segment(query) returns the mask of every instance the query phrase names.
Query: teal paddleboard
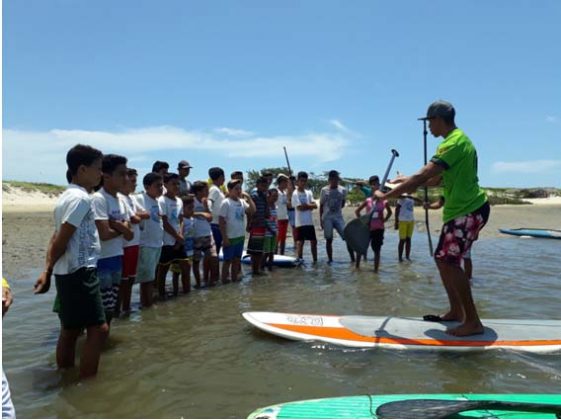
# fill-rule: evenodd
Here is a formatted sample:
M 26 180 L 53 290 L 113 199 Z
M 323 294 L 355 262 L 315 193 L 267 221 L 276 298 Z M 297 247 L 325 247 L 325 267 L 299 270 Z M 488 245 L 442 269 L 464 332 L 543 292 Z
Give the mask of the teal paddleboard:
M 500 233 L 507 234 L 517 236 L 526 236 L 540 238 L 557 239 L 561 239 L 561 230 L 547 229 L 523 228 L 517 229 L 499 229 Z
M 521 418 L 532 419 L 536 418 L 551 419 L 560 418 L 561 414 L 561 394 L 398 394 L 394 395 L 364 395 L 290 402 L 257 409 L 247 418 L 256 419 L 331 419 L 402 418 L 495 418 L 504 419 Z

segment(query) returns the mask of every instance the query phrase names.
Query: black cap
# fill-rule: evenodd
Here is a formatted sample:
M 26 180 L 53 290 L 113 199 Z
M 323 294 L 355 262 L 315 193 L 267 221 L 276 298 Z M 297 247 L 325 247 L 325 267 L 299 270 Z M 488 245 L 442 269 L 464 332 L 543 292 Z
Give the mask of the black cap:
M 455 110 L 452 104 L 446 101 L 442 100 L 437 100 L 428 107 L 426 117 L 419 118 L 419 120 L 427 120 L 439 117 L 450 119 L 453 119 L 455 116 Z

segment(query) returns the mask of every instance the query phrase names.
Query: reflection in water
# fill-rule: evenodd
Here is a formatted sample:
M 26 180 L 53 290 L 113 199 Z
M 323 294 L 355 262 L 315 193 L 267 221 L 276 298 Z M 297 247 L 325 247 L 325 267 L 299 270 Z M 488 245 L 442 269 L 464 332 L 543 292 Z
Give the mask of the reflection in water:
M 476 392 L 480 393 L 549 392 L 561 389 L 561 363 L 558 355 L 532 355 L 503 351 L 475 353 L 451 353 L 350 349 L 319 343 L 294 342 L 267 335 L 249 326 L 240 315 L 243 311 L 274 311 L 306 313 L 391 316 L 419 316 L 426 313 L 438 313 L 446 308 L 446 297 L 426 248 L 426 237 L 417 234 L 413 239 L 413 262 L 400 264 L 396 260 L 397 235 L 389 230 L 384 244 L 380 274 L 374 275 L 370 260 L 357 271 L 346 259 L 346 250 L 338 239 L 334 243 L 339 260 L 330 266 L 324 261 L 295 269 L 279 269 L 267 276 L 253 280 L 248 274 L 241 283 L 199 291 L 157 305 L 150 311 L 135 311 L 129 318 L 115 321 L 107 348 L 102 355 L 100 373 L 95 380 L 76 385 L 76 371 L 57 372 L 54 358 L 59 321 L 50 309 L 54 295 L 34 296 L 29 292 L 37 272 L 17 283 L 15 305 L 4 320 L 3 363 L 9 378 L 18 415 L 24 417 L 243 417 L 257 407 L 290 400 L 368 393 L 397 393 Z M 483 318 L 559 318 L 561 291 L 558 286 L 558 275 L 561 264 L 561 241 L 534 240 L 530 241 L 490 237 L 477 243 L 473 256 L 475 268 L 474 294 Z M 539 264 L 529 264 L 539 254 Z

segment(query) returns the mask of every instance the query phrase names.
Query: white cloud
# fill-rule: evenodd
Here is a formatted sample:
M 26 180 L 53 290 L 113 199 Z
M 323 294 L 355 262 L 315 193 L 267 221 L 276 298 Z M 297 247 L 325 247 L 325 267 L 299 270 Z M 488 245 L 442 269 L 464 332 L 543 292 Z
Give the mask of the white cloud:
M 546 122 L 551 123 L 557 123 L 559 120 L 560 119 L 556 116 L 552 115 L 547 115 L 546 118 Z
M 164 151 L 169 152 L 190 150 L 194 151 L 211 152 L 217 156 L 243 158 L 269 158 L 273 150 L 281 151 L 284 145 L 290 152 L 291 156 L 308 158 L 316 163 L 330 162 L 340 158 L 349 142 L 349 136 L 337 131 L 290 135 L 264 136 L 256 136 L 245 130 L 246 138 L 232 138 L 217 134 L 216 130 L 204 131 L 190 131 L 170 126 L 125 129 L 117 132 L 55 129 L 43 132 L 8 129 L 3 130 L 3 177 L 14 179 L 29 179 L 29 174 L 36 174 L 51 180 L 65 165 L 65 157 L 67 150 L 77 143 L 88 144 L 101 150 L 106 153 L 118 153 L 132 158 L 135 163 L 148 160 L 151 152 Z
M 348 134 L 352 134 L 352 131 L 347 127 L 340 121 L 337 119 L 332 119 L 328 121 L 330 122 L 329 123 L 338 130 L 344 133 Z
M 227 127 L 223 127 L 221 128 L 217 128 L 213 130 L 216 132 L 222 134 L 224 134 L 231 137 L 250 137 L 256 135 L 253 132 L 240 129 L 229 128 Z
M 561 169 L 561 160 L 535 160 L 531 161 L 527 161 L 505 162 L 501 161 L 495 162 L 492 166 L 492 170 L 497 173 L 503 173 L 510 172 L 530 174 L 531 173 L 545 173 L 555 169 Z

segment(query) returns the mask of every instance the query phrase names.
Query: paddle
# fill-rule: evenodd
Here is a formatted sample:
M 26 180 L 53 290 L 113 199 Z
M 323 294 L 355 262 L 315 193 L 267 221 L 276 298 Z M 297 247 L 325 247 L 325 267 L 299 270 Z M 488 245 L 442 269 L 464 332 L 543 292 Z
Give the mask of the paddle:
M 555 404 L 545 404 L 488 400 L 459 401 L 435 399 L 415 399 L 390 402 L 379 406 L 375 413 L 377 418 L 405 418 L 416 419 L 425 418 L 429 419 L 434 418 L 449 418 L 462 412 L 474 410 L 497 410 L 548 413 L 554 413 L 558 418 L 561 414 L 561 405 Z
M 293 176 L 292 175 L 292 172 L 288 156 L 286 147 L 284 146 L 283 145 L 284 155 L 285 153 L 285 158 L 287 163 L 287 167 L 289 172 L 289 177 Z
M 427 233 L 429 245 L 429 250 L 431 258 L 434 254 L 433 250 L 433 246 L 432 241 L 429 224 L 429 211 L 427 207 L 425 210 L 425 222 Z M 428 164 L 427 163 L 427 123 L 428 117 L 417 119 L 423 121 L 423 131 L 424 153 L 424 165 Z M 428 187 L 424 186 L 424 197 L 425 203 L 428 203 Z

